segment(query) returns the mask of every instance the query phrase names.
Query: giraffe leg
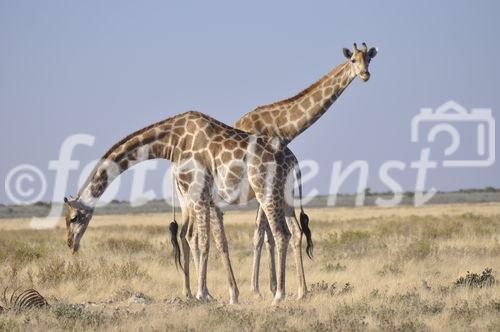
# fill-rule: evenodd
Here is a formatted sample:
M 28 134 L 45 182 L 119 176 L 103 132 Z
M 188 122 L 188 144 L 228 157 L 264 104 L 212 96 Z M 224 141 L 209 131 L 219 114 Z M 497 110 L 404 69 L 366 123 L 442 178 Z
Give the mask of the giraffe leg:
M 302 241 L 302 233 L 297 218 L 296 220 L 295 212 L 293 207 L 287 207 L 285 213 L 285 217 L 288 227 L 292 234 L 292 246 L 295 260 L 297 276 L 299 281 L 297 299 L 301 299 L 304 298 L 307 292 L 307 288 L 305 278 L 302 255 L 301 247 Z
M 222 213 L 219 208 L 212 203 L 210 211 L 210 224 L 214 238 L 217 248 L 220 253 L 222 258 L 223 264 L 227 272 L 228 277 L 228 281 L 230 288 L 230 304 L 237 304 L 238 300 L 239 292 L 234 275 L 230 260 L 229 253 L 228 245 L 223 225 L 223 220 Z
M 270 286 L 270 290 L 274 296 L 276 292 L 276 286 L 275 249 L 275 242 L 265 214 L 260 206 L 256 218 L 256 228 L 254 234 L 254 247 L 253 270 L 251 286 L 251 291 L 260 296 L 259 285 L 260 263 L 262 247 L 265 239 L 266 241 L 266 247 L 268 251 L 269 260 Z
M 191 208 L 188 201 L 186 192 L 183 189 L 178 179 L 176 177 L 175 182 L 175 187 L 180 204 L 182 214 L 181 221 L 181 228 L 180 235 L 181 247 L 180 245 L 182 260 L 183 272 L 183 295 L 188 298 L 192 298 L 192 293 L 190 287 L 190 252 L 190 245 L 188 241 L 192 238 L 193 232 L 193 216 L 190 216 Z M 175 162 L 173 165 L 173 173 L 176 173 Z M 196 264 L 195 266 L 196 270 L 197 268 Z
M 261 208 L 259 207 L 255 221 L 256 225 L 254 233 L 253 243 L 254 247 L 253 266 L 253 270 L 251 284 L 251 291 L 256 294 L 260 296 L 259 285 L 259 276 L 260 264 L 261 252 L 264 240 L 265 230 L 265 226 L 267 223 L 267 219 L 262 220 L 264 215 L 264 219 L 265 218 L 265 214 Z
M 198 230 L 195 218 L 193 214 L 191 223 L 192 227 L 192 236 L 189 243 L 193 257 L 193 263 L 194 261 L 196 275 L 199 276 L 200 272 L 200 263 L 201 257 L 200 240 L 198 234 Z M 204 289 L 204 294 L 206 294 L 205 299 L 211 300 L 213 298 L 208 289 L 206 282 L 203 287 Z M 206 280 L 207 273 L 205 270 L 203 278 Z
M 272 202 L 275 204 L 268 204 L 263 207 L 267 217 L 273 235 L 276 242 L 276 246 L 278 250 L 277 283 L 276 293 L 273 300 L 273 304 L 278 304 L 284 299 L 286 294 L 285 287 L 286 261 L 286 256 L 288 245 L 291 235 L 285 221 L 283 208 L 278 208 L 283 205 L 278 202 Z
M 268 261 L 269 267 L 269 274 L 270 290 L 273 295 L 277 294 L 276 293 L 277 285 L 276 269 L 275 252 L 275 240 L 268 222 L 266 218 L 264 223 L 265 231 L 265 235 L 266 247 L 268 252 L 269 262 Z
M 196 296 L 197 300 L 209 300 L 212 298 L 208 292 L 207 285 L 207 270 L 209 249 L 210 243 L 209 244 L 210 220 L 210 210 L 208 204 L 204 199 L 196 204 L 195 211 L 196 229 L 197 233 L 200 257 L 199 256 L 198 271 L 198 290 Z
M 196 274 L 198 274 L 199 268 L 199 263 L 200 251 L 198 241 L 198 233 L 196 227 L 196 222 L 195 215 L 191 210 L 189 213 L 189 217 L 187 233 L 186 235 L 188 244 L 190 248 L 193 258 L 194 265 Z
M 189 212 L 183 208 L 182 213 L 182 223 L 180 235 L 181 245 L 181 253 L 183 261 L 183 272 L 184 270 L 183 277 L 184 275 L 183 284 L 183 295 L 188 298 L 192 298 L 192 295 L 190 287 L 190 278 L 189 263 L 190 255 L 189 250 L 190 250 L 188 241 L 186 240 L 186 236 L 188 231 L 189 223 Z

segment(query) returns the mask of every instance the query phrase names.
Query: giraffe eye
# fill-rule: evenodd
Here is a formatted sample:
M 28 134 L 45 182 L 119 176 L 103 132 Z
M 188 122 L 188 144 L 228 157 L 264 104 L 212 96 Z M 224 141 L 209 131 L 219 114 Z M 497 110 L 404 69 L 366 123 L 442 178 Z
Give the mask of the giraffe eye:
M 73 216 L 75 217 L 71 218 L 71 222 L 73 223 L 77 222 L 78 218 L 78 216 Z
M 357 61 L 355 59 L 351 59 L 351 62 L 354 63 Z

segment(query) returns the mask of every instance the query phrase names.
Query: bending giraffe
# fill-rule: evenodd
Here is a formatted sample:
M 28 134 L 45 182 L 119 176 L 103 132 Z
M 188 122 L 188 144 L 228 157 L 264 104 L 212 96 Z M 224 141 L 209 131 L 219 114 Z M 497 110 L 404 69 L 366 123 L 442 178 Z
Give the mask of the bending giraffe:
M 161 158 L 169 160 L 183 166 L 185 170 L 179 182 L 189 206 L 194 213 L 200 255 L 198 263 L 198 286 L 197 299 L 209 299 L 206 281 L 209 245 L 208 237 L 211 228 L 225 267 L 229 283 L 230 303 L 237 303 L 239 293 L 234 276 L 229 256 L 228 246 L 223 226 L 222 214 L 215 204 L 212 195 L 212 186 L 215 184 L 220 195 L 231 204 L 235 199 L 248 200 L 255 196 L 267 218 L 278 250 L 277 289 L 273 303 L 279 303 L 285 296 L 285 269 L 287 248 L 291 235 L 284 217 L 294 210 L 286 201 L 285 197 L 290 196 L 284 191 L 290 187 L 284 170 L 290 167 L 286 164 L 289 159 L 290 150 L 286 149 L 278 140 L 263 136 L 255 136 L 230 127 L 202 113 L 191 111 L 167 119 L 137 131 L 123 139 L 106 152 L 74 200 L 65 198 L 66 212 L 67 243 L 74 253 L 79 250 L 81 240 L 93 215 L 95 204 L 113 180 L 130 167 L 145 160 Z M 301 250 L 295 250 L 295 256 L 299 255 Z
M 286 145 L 308 128 L 322 116 L 357 76 L 366 82 L 370 78 L 369 63 L 377 54 L 377 48 L 368 48 L 364 42 L 360 50 L 355 43 L 352 51 L 346 48 L 342 49 L 346 60 L 320 79 L 293 97 L 277 102 L 257 107 L 254 111 L 247 113 L 237 121 L 234 127 L 249 133 L 279 138 Z M 268 226 L 265 213 L 259 207 L 256 220 L 256 227 L 254 235 L 254 252 L 251 288 L 253 292 L 259 293 L 259 271 L 261 252 L 265 237 L 270 259 L 270 288 L 273 295 L 276 290 L 276 273 L 274 261 L 275 244 Z M 189 224 L 189 212 L 183 208 L 183 219 L 180 237 L 183 245 L 184 275 L 183 292 L 186 296 L 190 296 L 189 283 L 189 254 L 188 243 L 196 242 L 196 233 Z M 304 280 L 301 280 L 299 272 L 299 283 L 298 298 L 303 297 L 307 291 Z M 188 241 L 184 238 L 188 235 Z

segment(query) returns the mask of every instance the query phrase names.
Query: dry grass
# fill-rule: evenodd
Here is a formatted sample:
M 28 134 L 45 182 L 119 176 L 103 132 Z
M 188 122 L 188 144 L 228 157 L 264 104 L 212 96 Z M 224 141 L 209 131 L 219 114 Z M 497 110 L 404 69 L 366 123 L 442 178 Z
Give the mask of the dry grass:
M 40 291 L 52 305 L 50 309 L 38 309 L 22 313 L 7 312 L 0 315 L 0 330 L 185 330 L 251 331 L 258 330 L 409 330 L 500 330 L 500 284 L 481 273 L 488 267 L 492 268 L 492 275 L 500 280 L 500 204 L 475 204 L 391 208 L 345 208 L 309 210 L 315 246 L 315 261 L 305 260 L 306 275 L 310 291 L 308 298 L 300 302 L 295 301 L 296 281 L 292 256 L 289 256 L 287 280 L 289 298 L 278 307 L 271 307 L 271 295 L 268 289 L 267 260 L 265 254 L 262 264 L 261 289 L 264 298 L 258 298 L 249 292 L 251 269 L 254 212 L 231 212 L 226 214 L 225 221 L 232 259 L 240 289 L 240 306 L 227 306 L 228 290 L 225 274 L 214 245 L 212 246 L 209 268 L 209 289 L 217 301 L 205 304 L 182 299 L 180 274 L 175 270 L 167 233 L 169 217 L 164 215 L 96 216 L 82 241 L 81 253 L 73 257 L 66 247 L 62 226 L 53 230 L 37 231 L 29 229 L 29 220 L 0 220 L 0 287 L 32 287 Z M 192 276 L 193 291 L 197 284 Z

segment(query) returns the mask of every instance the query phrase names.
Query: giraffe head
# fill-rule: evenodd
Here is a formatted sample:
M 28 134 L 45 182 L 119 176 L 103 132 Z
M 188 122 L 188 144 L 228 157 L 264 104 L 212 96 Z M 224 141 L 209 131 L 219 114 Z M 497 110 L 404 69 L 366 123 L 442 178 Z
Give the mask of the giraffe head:
M 73 253 L 75 253 L 79 250 L 80 241 L 86 229 L 93 214 L 93 209 L 85 205 L 76 199 L 69 199 L 65 197 L 64 202 L 67 209 L 66 216 L 65 216 L 67 232 L 67 244 L 69 248 L 73 250 Z
M 349 49 L 345 48 L 344 47 L 343 52 L 345 57 L 350 60 L 350 65 L 355 75 L 361 78 L 365 82 L 369 80 L 370 74 L 368 69 L 371 59 L 375 57 L 377 53 L 378 49 L 373 47 L 369 49 L 364 41 L 362 44 L 362 49 L 358 49 L 356 43 L 353 44 L 353 49 L 352 53 Z

